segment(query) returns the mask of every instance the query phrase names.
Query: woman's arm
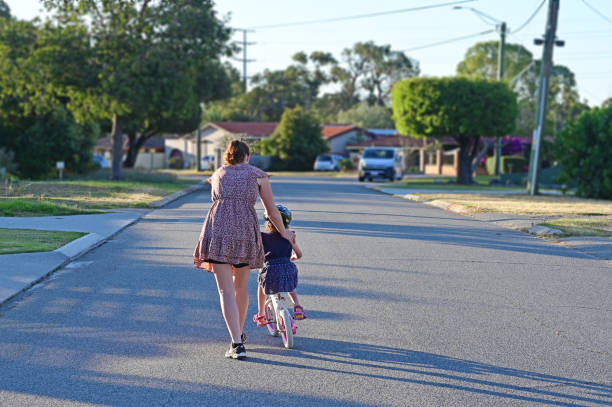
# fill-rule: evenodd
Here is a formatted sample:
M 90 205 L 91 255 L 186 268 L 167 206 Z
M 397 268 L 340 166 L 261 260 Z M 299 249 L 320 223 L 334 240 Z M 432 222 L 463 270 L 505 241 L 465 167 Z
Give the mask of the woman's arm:
M 259 188 L 259 193 L 263 204 L 266 210 L 268 217 L 279 233 L 286 239 L 290 241 L 294 240 L 294 233 L 285 229 L 282 219 L 282 217 L 275 204 L 269 179 L 266 177 L 264 178 L 258 178 Z

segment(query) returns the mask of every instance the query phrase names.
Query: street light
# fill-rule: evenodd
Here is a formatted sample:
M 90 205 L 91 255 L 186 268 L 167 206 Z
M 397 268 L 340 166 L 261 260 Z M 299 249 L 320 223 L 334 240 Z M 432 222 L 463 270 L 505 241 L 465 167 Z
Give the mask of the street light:
M 474 8 L 470 7 L 454 6 L 453 9 L 457 10 L 466 9 L 471 11 L 478 15 L 486 18 L 494 22 L 496 29 L 500 34 L 500 43 L 498 51 L 498 60 L 497 79 L 501 81 L 504 75 L 504 64 L 505 40 L 507 29 L 506 23 Z M 502 147 L 501 138 L 497 137 L 495 144 L 495 175 L 499 176 L 501 172 L 501 151 Z

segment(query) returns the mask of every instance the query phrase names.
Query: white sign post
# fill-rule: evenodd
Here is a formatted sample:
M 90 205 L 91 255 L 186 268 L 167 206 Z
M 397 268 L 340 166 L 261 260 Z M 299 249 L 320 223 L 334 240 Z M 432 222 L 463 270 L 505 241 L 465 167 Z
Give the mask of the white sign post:
M 60 161 L 56 162 L 56 169 L 58 170 L 59 174 L 59 179 L 62 180 L 63 176 L 63 170 L 65 166 L 65 165 L 64 161 Z

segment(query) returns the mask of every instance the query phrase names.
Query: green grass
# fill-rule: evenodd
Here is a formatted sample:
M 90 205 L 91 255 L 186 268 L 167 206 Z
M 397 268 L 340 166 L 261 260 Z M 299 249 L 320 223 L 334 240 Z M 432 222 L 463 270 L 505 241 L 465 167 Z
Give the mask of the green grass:
M 594 216 L 596 217 L 573 218 L 563 218 L 552 220 L 541 224 L 547 227 L 562 230 L 565 236 L 603 236 L 608 237 L 612 236 L 612 216 Z
M 0 212 L 0 216 L 42 216 L 65 215 L 81 213 L 90 213 L 94 210 L 101 209 L 126 208 L 147 208 L 149 204 L 175 192 L 182 190 L 199 181 L 192 179 L 181 179 L 173 174 L 147 171 L 128 170 L 124 172 L 124 180 L 114 181 L 108 179 L 109 175 L 108 171 L 98 171 L 83 178 L 60 181 L 22 181 L 14 183 L 0 185 L 0 210 L 4 207 L 8 208 L 6 214 Z M 19 210 L 26 206 L 29 210 Z
M 77 232 L 53 231 L 45 231 L 26 229 L 0 229 L 0 255 L 5 254 L 52 251 L 86 234 Z
M 23 217 L 46 216 L 59 216 L 96 213 L 101 213 L 103 211 L 87 209 L 83 209 L 73 205 L 57 203 L 32 199 L 0 199 L 0 216 L 11 217 Z

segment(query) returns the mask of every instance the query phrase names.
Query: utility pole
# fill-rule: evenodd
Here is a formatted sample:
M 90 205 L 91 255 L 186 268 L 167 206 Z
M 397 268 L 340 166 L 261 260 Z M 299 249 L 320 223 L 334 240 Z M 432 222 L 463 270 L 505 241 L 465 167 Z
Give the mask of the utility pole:
M 533 134 L 527 187 L 531 196 L 538 194 L 538 188 L 540 168 L 540 153 L 541 141 L 545 128 L 545 123 L 550 72 L 552 68 L 552 58 L 554 45 L 563 46 L 565 42 L 556 40 L 556 33 L 558 18 L 560 0 L 549 0 L 549 5 L 545 35 L 544 39 L 537 39 L 533 41 L 537 45 L 544 45 L 541 66 L 536 115 L 536 125 Z
M 504 71 L 505 42 L 506 36 L 506 29 L 507 27 L 505 22 L 500 22 L 502 23 L 498 26 L 500 31 L 500 40 L 498 52 L 498 61 L 497 78 L 499 81 L 503 81 Z M 498 176 L 501 174 L 501 164 L 502 146 L 502 142 L 501 137 L 497 137 L 495 144 L 495 175 Z
M 234 58 L 235 60 L 243 63 L 243 91 L 246 92 L 247 90 L 247 82 L 248 78 L 247 73 L 247 63 L 256 61 L 253 59 L 247 59 L 247 46 L 256 44 L 253 42 L 247 42 L 247 33 L 251 32 L 255 32 L 254 30 L 234 28 L 235 31 L 242 31 L 243 37 L 242 44 L 243 58 Z

